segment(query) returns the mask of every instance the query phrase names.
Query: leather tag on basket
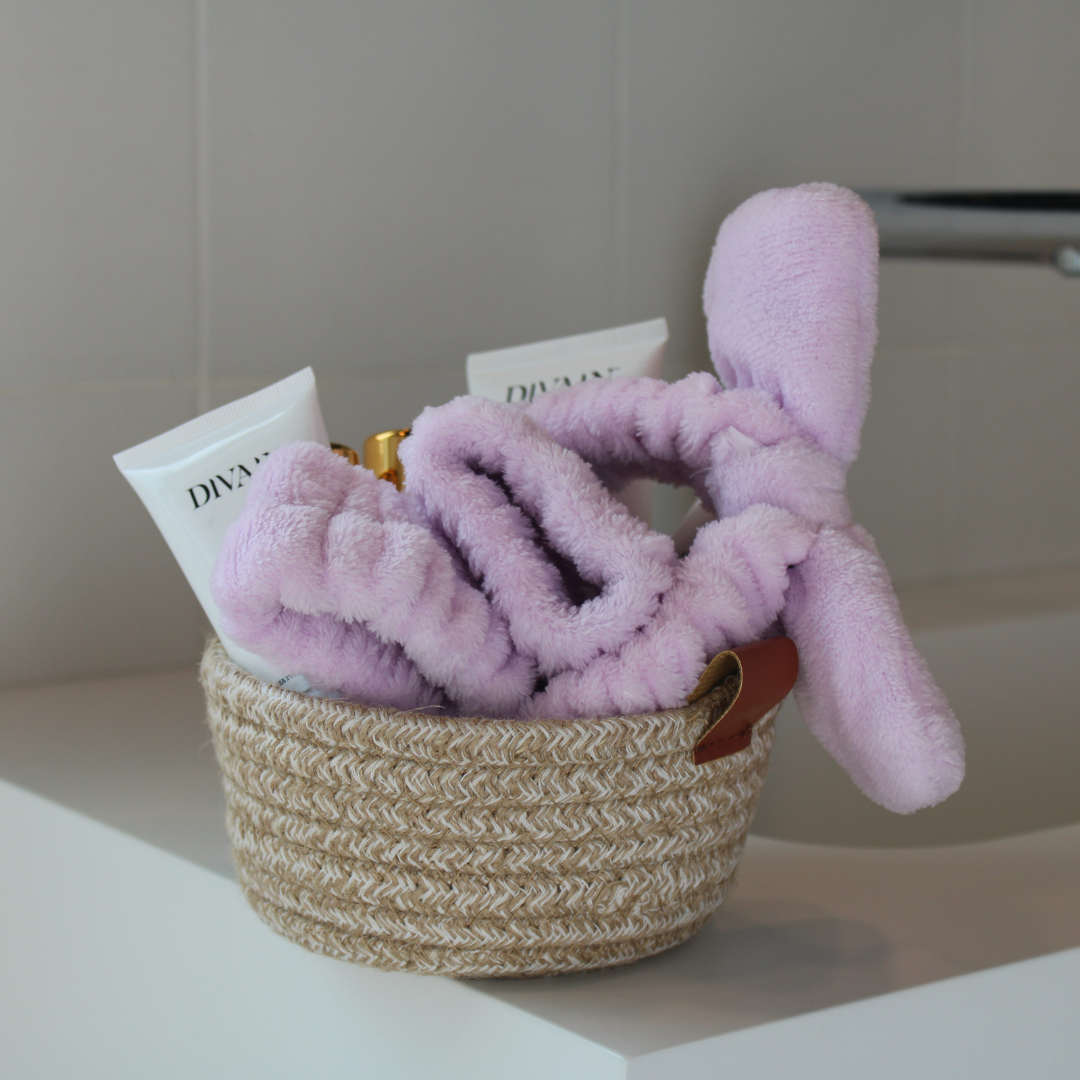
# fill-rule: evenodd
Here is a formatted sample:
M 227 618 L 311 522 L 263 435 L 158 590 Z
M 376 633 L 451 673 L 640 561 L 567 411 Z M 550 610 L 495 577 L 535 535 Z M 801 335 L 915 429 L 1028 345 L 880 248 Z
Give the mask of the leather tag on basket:
M 693 749 L 694 763 L 698 765 L 738 752 L 750 744 L 753 726 L 784 699 L 793 687 L 798 674 L 798 653 L 793 641 L 786 637 L 776 637 L 752 643 L 719 653 L 709 664 L 688 699 L 688 704 L 701 699 L 731 676 L 736 677 L 735 696 L 726 707 L 717 704 L 710 715 L 708 727 Z

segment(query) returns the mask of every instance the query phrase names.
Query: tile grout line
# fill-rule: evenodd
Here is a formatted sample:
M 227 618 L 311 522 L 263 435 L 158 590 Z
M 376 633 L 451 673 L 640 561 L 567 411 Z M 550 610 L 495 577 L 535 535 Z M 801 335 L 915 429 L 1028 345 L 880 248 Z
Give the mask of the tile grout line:
M 612 0 L 614 11 L 613 29 L 612 116 L 612 171 L 610 221 L 609 311 L 608 319 L 609 325 L 619 325 L 626 320 L 626 263 L 628 196 L 628 138 L 629 116 L 628 55 L 626 0 Z
M 196 382 L 189 376 L 175 378 L 121 378 L 36 384 L 0 390 L 0 400 L 21 399 L 54 395 L 71 397 L 87 394 L 110 394 L 129 391 L 175 389 L 196 389 Z
M 936 344 L 894 345 L 879 346 L 876 355 L 924 360 L 977 359 L 989 357 L 1014 357 L 1019 350 L 1027 357 L 1053 358 L 1065 353 L 1073 356 L 1080 345 L 1080 336 L 1063 336 L 1038 339 L 1000 339 L 994 342 L 952 340 Z
M 951 314 L 949 332 L 950 355 L 948 355 L 944 394 L 943 436 L 944 448 L 939 517 L 941 569 L 946 576 L 956 573 L 959 554 L 960 528 L 957 509 L 961 480 L 961 414 L 960 391 L 963 350 L 959 347 L 964 321 L 962 314 L 966 294 L 960 274 L 954 266 L 949 275 L 949 290 L 951 294 Z M 956 65 L 955 146 L 953 165 L 954 184 L 962 185 L 968 179 L 971 162 L 970 132 L 972 116 L 972 81 L 974 0 L 962 0 L 956 45 L 957 61 Z
M 974 20 L 974 0 L 963 0 L 961 5 L 957 44 L 956 118 L 955 145 L 953 164 L 954 182 L 961 186 L 971 182 L 970 173 L 972 162 L 971 129 L 973 106 L 972 96 L 973 84 Z
M 208 211 L 209 159 L 208 143 L 207 0 L 193 0 L 194 66 L 194 136 L 195 210 L 195 306 L 196 340 L 195 373 L 197 414 L 205 413 L 210 407 L 210 373 L 211 369 L 210 320 L 209 215 Z

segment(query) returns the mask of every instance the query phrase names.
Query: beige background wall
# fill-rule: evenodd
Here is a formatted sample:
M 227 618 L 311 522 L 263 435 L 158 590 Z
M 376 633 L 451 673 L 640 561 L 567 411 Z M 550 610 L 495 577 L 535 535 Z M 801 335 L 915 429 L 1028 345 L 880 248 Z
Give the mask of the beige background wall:
M 0 683 L 15 683 L 186 663 L 198 652 L 200 616 L 164 545 L 109 455 L 309 363 L 316 368 L 331 433 L 346 442 L 407 421 L 422 407 L 463 391 L 465 353 L 666 314 L 672 327 L 669 378 L 707 364 L 698 295 L 709 249 L 721 216 L 758 188 L 823 178 L 851 185 L 1079 187 L 1080 6 L 1071 0 L 722 0 L 558 0 L 522 5 L 486 0 L 400 0 L 392 5 L 319 0 L 0 0 Z M 910 264 L 883 268 L 880 346 L 864 454 L 853 474 L 853 500 L 899 581 L 912 582 L 1077 563 L 1080 547 L 1080 285 L 1041 269 Z

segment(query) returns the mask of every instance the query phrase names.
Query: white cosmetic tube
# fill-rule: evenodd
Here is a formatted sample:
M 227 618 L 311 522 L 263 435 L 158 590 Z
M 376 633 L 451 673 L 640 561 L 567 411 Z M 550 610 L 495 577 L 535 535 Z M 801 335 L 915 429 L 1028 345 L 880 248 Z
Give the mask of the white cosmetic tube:
M 469 394 L 507 403 L 531 401 L 539 394 L 594 378 L 614 378 L 620 376 L 640 376 L 661 377 L 668 332 L 666 320 L 661 319 L 575 336 L 469 355 L 465 361 Z
M 138 494 L 161 532 L 231 658 L 244 669 L 265 681 L 292 685 L 293 675 L 272 671 L 264 660 L 235 644 L 222 632 L 221 615 L 208 590 L 211 573 L 228 526 L 239 517 L 245 503 L 247 486 L 257 465 L 279 445 L 304 439 L 330 446 L 316 394 L 314 375 L 310 367 L 256 393 L 205 414 L 155 438 L 115 455 L 114 461 Z
M 667 320 L 661 319 L 575 336 L 467 356 L 466 369 L 469 394 L 507 403 L 531 402 L 537 395 L 595 378 L 638 377 L 662 377 L 664 351 L 668 336 Z M 652 515 L 653 482 L 638 479 L 625 487 L 616 495 L 635 515 L 648 523 Z

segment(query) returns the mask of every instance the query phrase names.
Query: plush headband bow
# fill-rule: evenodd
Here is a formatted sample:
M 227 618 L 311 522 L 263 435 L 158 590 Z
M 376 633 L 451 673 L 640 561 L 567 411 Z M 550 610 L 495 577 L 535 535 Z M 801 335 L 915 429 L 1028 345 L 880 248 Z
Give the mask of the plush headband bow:
M 962 742 L 953 716 L 906 633 L 889 580 L 868 534 L 852 524 L 844 493 L 845 470 L 857 452 L 875 334 L 877 241 L 870 211 L 851 193 L 826 184 L 756 195 L 721 228 L 705 286 L 710 345 L 727 390 L 702 373 L 670 386 L 654 380 L 596 381 L 540 398 L 525 412 L 468 397 L 424 412 L 401 449 L 410 489 L 404 494 L 312 444 L 281 448 L 261 467 L 218 561 L 213 586 L 231 636 L 266 659 L 373 704 L 434 705 L 500 716 L 582 716 L 645 711 L 682 704 L 711 654 L 768 633 L 779 618 L 800 649 L 799 706 L 817 736 L 871 798 L 902 813 L 937 802 L 956 788 L 962 775 Z M 625 511 L 609 493 L 636 475 L 691 485 L 720 518 L 702 528 L 685 558 Z

